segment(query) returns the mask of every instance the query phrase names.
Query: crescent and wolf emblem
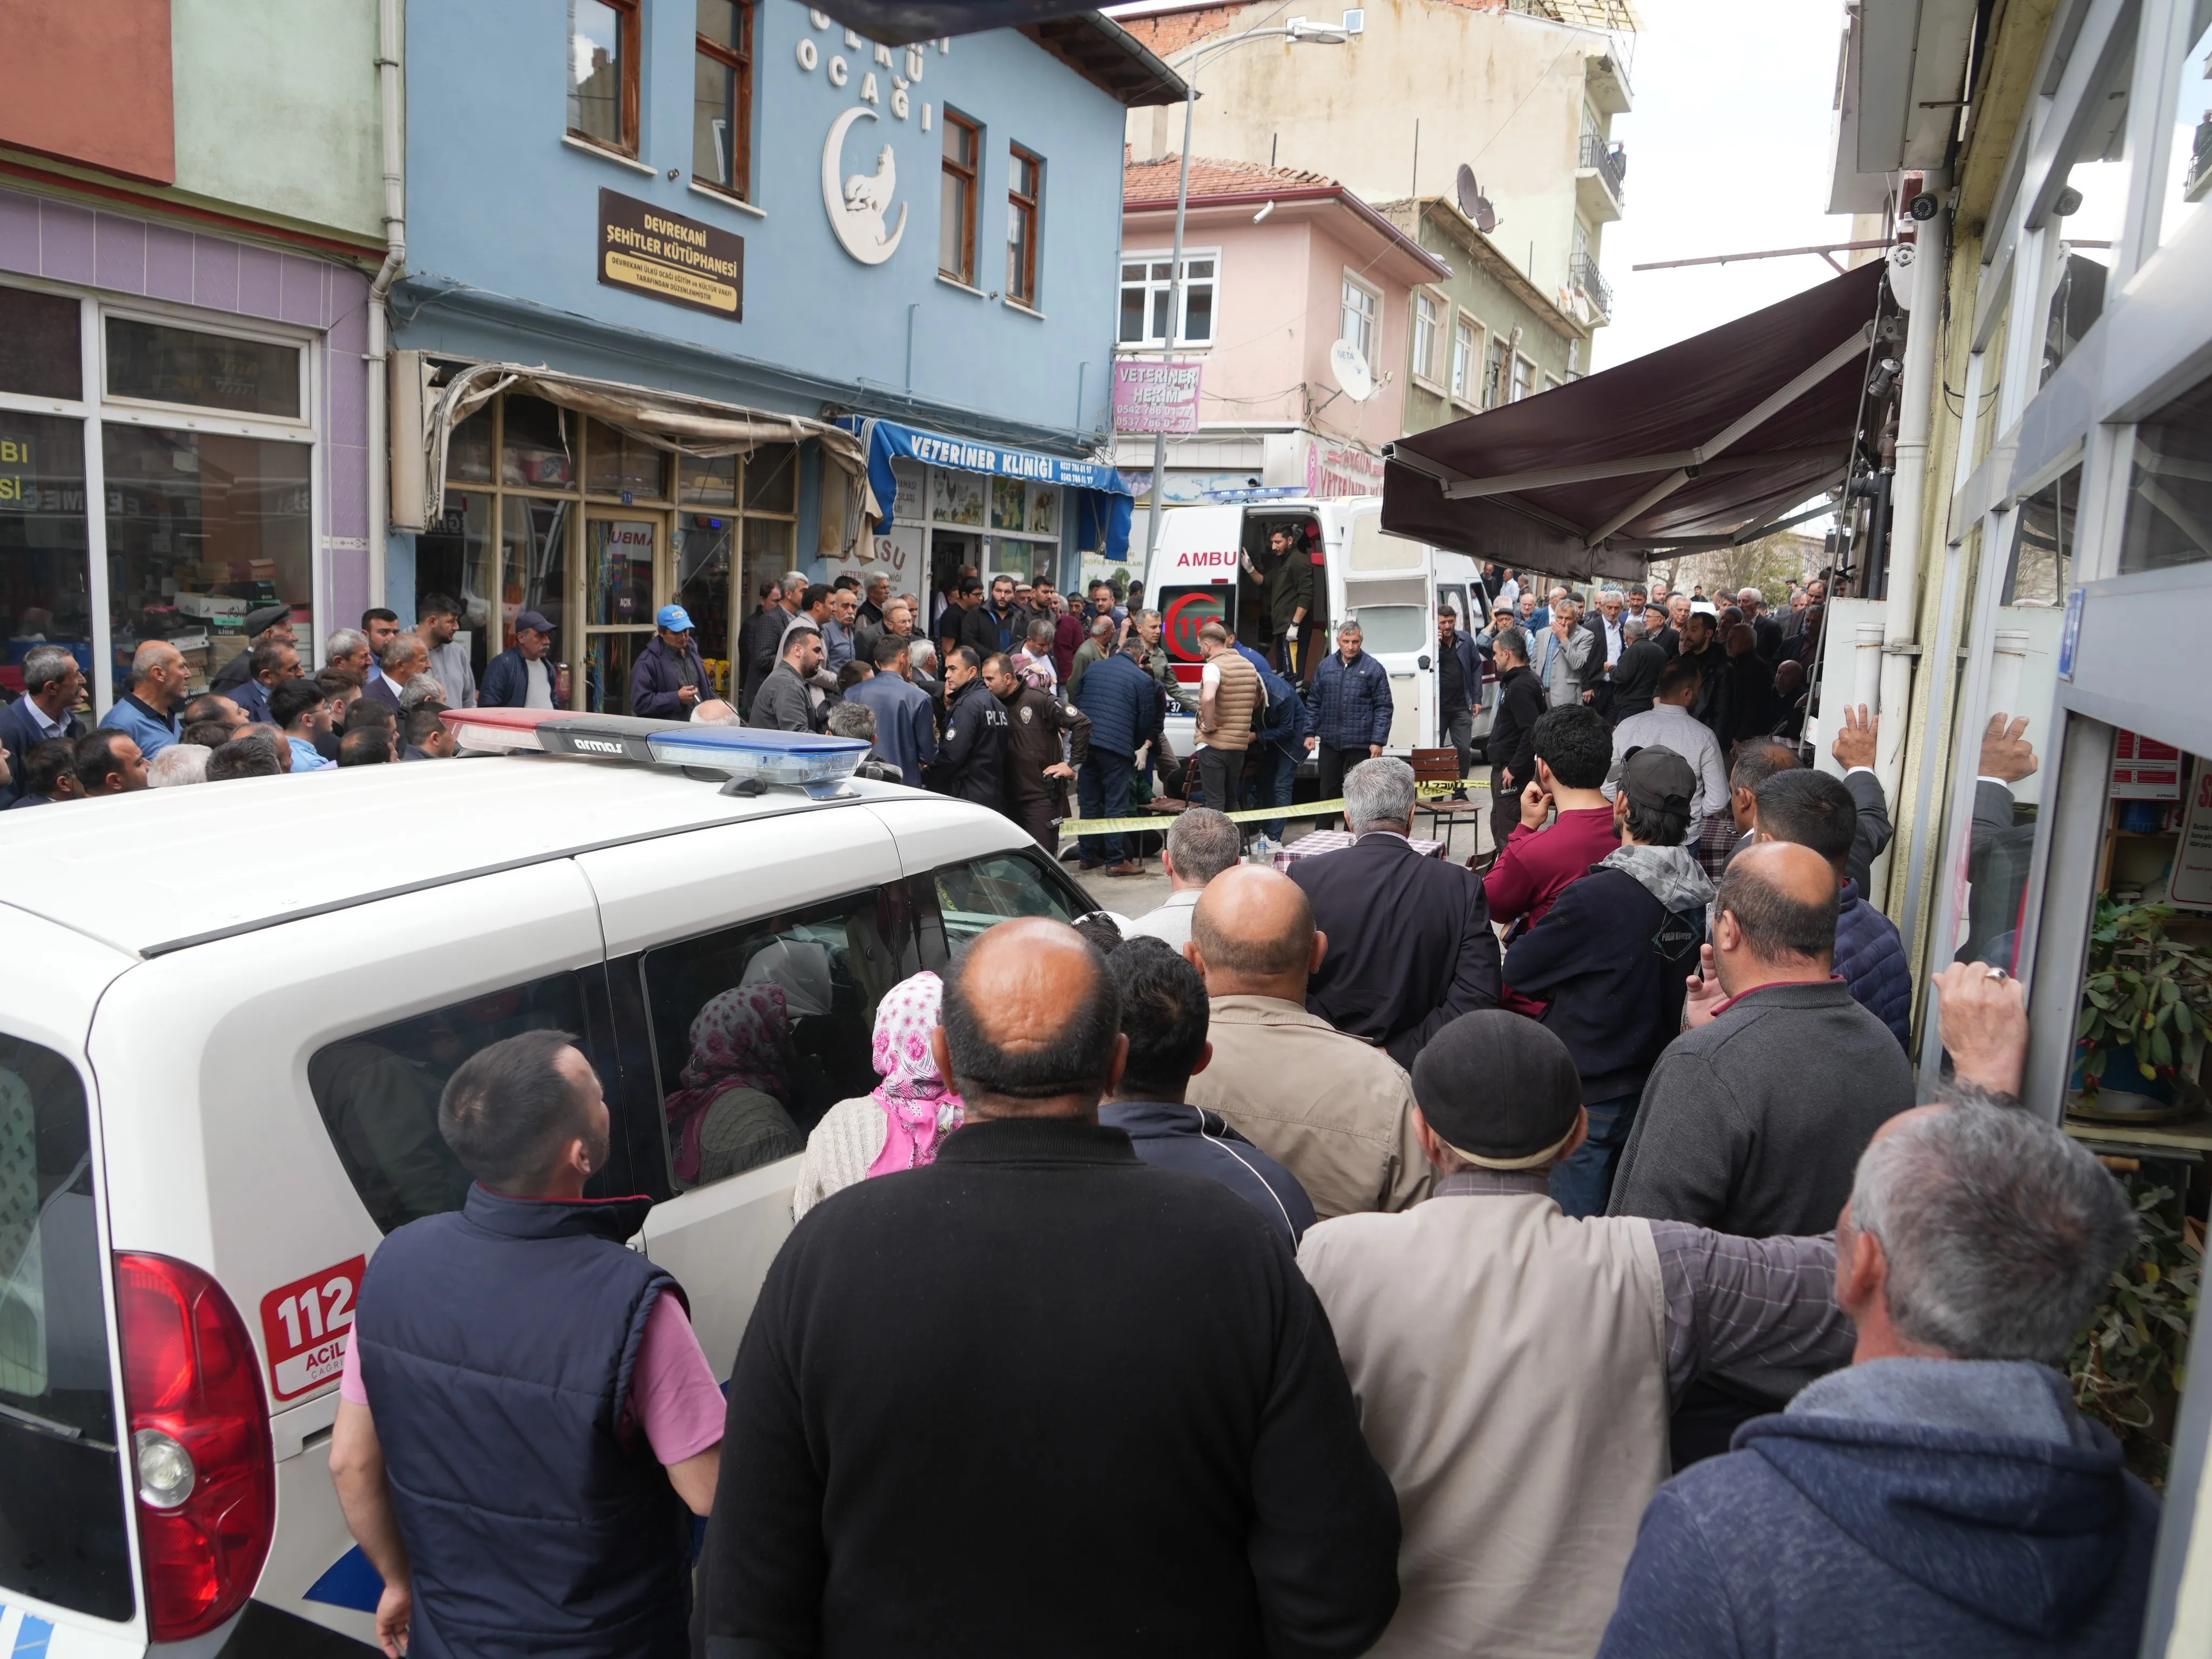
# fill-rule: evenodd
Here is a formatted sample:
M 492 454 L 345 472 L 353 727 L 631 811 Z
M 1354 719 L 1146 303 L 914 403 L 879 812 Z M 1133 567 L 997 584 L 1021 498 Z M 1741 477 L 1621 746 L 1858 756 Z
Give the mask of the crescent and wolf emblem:
M 899 203 L 896 224 L 886 227 L 885 221 L 896 191 L 895 152 L 888 143 L 881 149 L 875 172 L 841 178 L 843 143 L 853 124 L 862 118 L 873 121 L 878 118 L 874 110 L 861 104 L 840 114 L 829 131 L 823 157 L 823 186 L 824 204 L 835 236 L 848 252 L 864 264 L 878 264 L 889 259 L 900 244 L 908 216 L 908 204 Z

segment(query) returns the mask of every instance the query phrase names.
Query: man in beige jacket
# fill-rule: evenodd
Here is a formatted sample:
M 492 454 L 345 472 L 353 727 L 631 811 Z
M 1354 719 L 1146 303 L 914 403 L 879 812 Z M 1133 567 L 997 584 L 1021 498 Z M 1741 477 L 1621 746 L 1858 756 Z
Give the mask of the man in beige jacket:
M 1753 1358 L 1816 1367 L 1846 1364 L 1855 1333 L 1834 1302 L 1834 1237 L 1746 1239 L 1672 1221 L 1566 1217 L 1548 1193 L 1548 1170 L 1579 1147 L 1588 1132 L 1575 1066 L 1559 1038 L 1520 1014 L 1488 1010 L 1461 1016 L 1425 1046 L 1413 1071 L 1415 1135 L 1441 1176 L 1433 1198 L 1405 1215 L 1351 1215 L 1310 1229 L 1297 1256 L 1335 1331 L 1371 1453 L 1390 1475 L 1401 1509 L 1401 1604 L 1370 1659 L 1478 1654 L 1588 1659 L 1603 1636 L 1646 1504 L 1668 1474 L 1668 1420 L 1674 1397 L 1702 1371 Z
M 1414 1135 L 1413 1091 L 1407 1072 L 1380 1049 L 1332 1027 L 1304 1007 L 1308 977 L 1323 959 L 1328 941 L 1316 928 L 1310 902 L 1298 885 L 1270 869 L 1239 864 L 1213 878 L 1194 910 L 1187 957 L 1206 980 L 1213 1063 L 1191 1080 L 1188 1101 L 1212 1109 L 1290 1170 L 1305 1188 L 1321 1220 L 1356 1212 L 1404 1210 L 1428 1195 L 1433 1176 Z

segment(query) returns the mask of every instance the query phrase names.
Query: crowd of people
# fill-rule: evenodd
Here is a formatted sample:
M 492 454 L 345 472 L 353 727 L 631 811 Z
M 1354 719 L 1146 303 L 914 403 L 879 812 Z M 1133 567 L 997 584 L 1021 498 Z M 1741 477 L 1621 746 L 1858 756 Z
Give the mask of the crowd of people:
M 786 1239 L 734 1356 L 703 1354 L 667 1271 L 624 1248 L 645 1200 L 582 1200 L 610 1124 L 589 1061 L 557 1031 L 487 1047 L 447 1085 L 440 1126 L 477 1182 L 461 1212 L 417 1220 L 387 1238 L 362 1284 L 331 1462 L 350 1527 L 386 1583 L 378 1625 L 387 1650 L 454 1650 L 774 1656 L 852 1653 L 1531 1654 L 1633 1659 L 1765 1652 L 2134 1655 L 2159 1508 L 2054 1369 L 2135 1237 L 2130 1201 L 2088 1151 L 2017 1103 L 2027 1025 L 2018 983 L 1974 964 L 1947 969 L 1933 989 L 1954 1078 L 1923 1104 L 1894 1039 L 1828 975 L 1840 886 L 1831 860 L 1793 840 L 1755 840 L 1711 886 L 1684 850 L 1692 769 L 1653 748 L 1623 768 L 1617 853 L 1559 895 L 1525 945 L 1585 896 L 1631 915 L 1638 943 L 1597 940 L 1594 955 L 1649 953 L 1682 1012 L 1654 1054 L 1610 1191 L 1584 1160 L 1624 1066 L 1588 1052 L 1604 988 L 1566 1024 L 1497 1006 L 1497 942 L 1452 970 L 1475 1006 L 1380 1036 L 1414 1011 L 1364 1006 L 1325 975 L 1344 890 L 1395 892 L 1386 929 L 1437 899 L 1396 851 L 1322 856 L 1285 872 L 1237 860 L 1236 826 L 1205 808 L 1182 815 L 1166 855 L 1188 900 L 1125 933 L 1105 917 L 1005 921 L 876 1006 L 872 1091 L 833 1106 L 808 1137 Z M 1397 761 L 1360 766 L 1346 783 L 1363 815 L 1410 807 Z M 1711 905 L 1711 959 L 1679 977 L 1686 933 Z M 1364 840 L 1403 841 L 1401 818 L 1369 816 Z

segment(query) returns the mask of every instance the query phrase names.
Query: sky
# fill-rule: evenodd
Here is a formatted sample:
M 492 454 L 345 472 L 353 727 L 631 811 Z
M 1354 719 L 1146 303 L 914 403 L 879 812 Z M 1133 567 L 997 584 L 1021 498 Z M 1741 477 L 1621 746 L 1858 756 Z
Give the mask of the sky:
M 1603 231 L 1601 266 L 1616 296 L 1612 324 L 1596 332 L 1593 365 L 1601 370 L 1681 340 L 1815 285 L 1835 273 L 1816 255 L 1666 271 L 1632 271 L 1635 263 L 1850 240 L 1850 216 L 1826 215 L 1833 95 L 1843 21 L 1842 0 L 1637 0 L 1645 29 L 1638 39 L 1632 76 L 1632 111 L 1613 119 L 1611 133 L 1628 149 L 1626 215 Z

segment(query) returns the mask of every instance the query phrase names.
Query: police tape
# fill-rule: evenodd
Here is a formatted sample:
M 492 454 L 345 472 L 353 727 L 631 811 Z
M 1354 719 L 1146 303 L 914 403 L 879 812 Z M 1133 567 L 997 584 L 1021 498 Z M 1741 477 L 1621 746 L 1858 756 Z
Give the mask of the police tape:
M 1115 835 L 1143 831 L 1164 832 L 1172 826 L 1177 814 L 1152 813 L 1139 816 L 1102 819 L 1069 819 L 1060 821 L 1058 827 L 1063 835 L 1081 836 Z M 1234 823 L 1316 820 L 1340 816 L 1347 804 L 1344 797 L 1328 800 L 1293 803 L 1286 805 L 1242 810 L 1224 815 Z M 1478 793 L 1487 799 L 1488 785 L 1471 780 L 1458 787 L 1448 781 L 1417 783 L 1417 793 L 1423 797 L 1449 797 L 1464 789 L 1470 798 Z

